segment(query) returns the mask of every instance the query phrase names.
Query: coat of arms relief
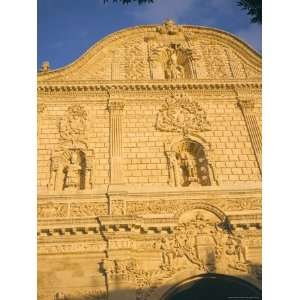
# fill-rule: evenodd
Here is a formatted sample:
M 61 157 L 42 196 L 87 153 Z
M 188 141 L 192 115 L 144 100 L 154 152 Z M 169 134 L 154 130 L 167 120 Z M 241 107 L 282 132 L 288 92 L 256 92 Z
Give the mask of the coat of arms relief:
M 157 119 L 156 127 L 160 130 L 165 131 L 182 133 L 184 135 L 190 133 L 197 132 L 201 132 L 210 130 L 210 124 L 207 118 L 206 112 L 204 110 L 197 101 L 194 100 L 184 94 L 173 94 L 166 98 L 164 103 L 158 114 Z
M 203 273 L 221 271 L 226 273 L 231 269 L 241 272 L 247 272 L 249 263 L 247 259 L 247 249 L 245 245 L 244 240 L 241 234 L 233 234 L 230 230 L 228 225 L 225 220 L 222 221 L 214 215 L 203 210 L 197 210 L 183 214 L 174 230 L 172 235 L 162 238 L 160 247 L 162 258 L 161 268 L 167 270 L 179 268 L 189 263 L 193 265 Z
M 165 233 L 160 235 L 149 249 L 159 253 L 158 260 L 151 268 L 143 268 L 143 262 L 136 258 L 127 258 L 113 259 L 107 258 L 102 261 L 101 269 L 106 277 L 109 291 L 110 289 L 110 284 L 117 280 L 122 281 L 131 282 L 136 290 L 136 300 L 146 300 L 154 293 L 157 287 L 161 286 L 172 277 L 179 273 L 187 270 L 191 270 L 196 274 L 203 274 L 215 272 L 226 274 L 238 273 L 244 275 L 250 275 L 252 263 L 248 259 L 247 241 L 244 235 L 235 233 L 231 231 L 225 217 L 220 217 L 209 211 L 202 209 L 197 209 L 183 213 L 179 218 L 178 222 L 172 229 L 170 233 Z

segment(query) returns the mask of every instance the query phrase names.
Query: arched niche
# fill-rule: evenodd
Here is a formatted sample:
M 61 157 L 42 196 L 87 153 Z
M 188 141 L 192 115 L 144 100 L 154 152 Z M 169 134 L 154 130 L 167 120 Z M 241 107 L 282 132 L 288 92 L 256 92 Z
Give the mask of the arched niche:
M 149 300 L 159 299 L 160 300 L 176 300 L 183 299 L 188 300 L 203 299 L 222 300 L 226 300 L 231 297 L 261 299 L 261 291 L 257 284 L 256 284 L 247 278 L 243 278 L 229 275 L 211 273 L 205 274 L 195 275 L 178 282 L 174 285 L 166 284 L 161 288 L 159 288 Z M 192 275 L 192 271 L 188 274 L 181 274 L 181 276 L 188 275 Z
M 177 138 L 165 144 L 165 151 L 168 159 L 169 175 L 169 184 L 173 186 L 189 186 L 193 185 L 206 186 L 218 185 L 215 175 L 213 165 L 211 146 L 204 138 L 187 135 L 185 137 Z
M 51 160 L 50 177 L 48 187 L 50 190 L 59 191 L 74 191 L 88 189 L 92 188 L 92 167 L 94 155 L 93 151 L 89 149 L 73 148 L 70 148 L 62 150 L 52 152 Z

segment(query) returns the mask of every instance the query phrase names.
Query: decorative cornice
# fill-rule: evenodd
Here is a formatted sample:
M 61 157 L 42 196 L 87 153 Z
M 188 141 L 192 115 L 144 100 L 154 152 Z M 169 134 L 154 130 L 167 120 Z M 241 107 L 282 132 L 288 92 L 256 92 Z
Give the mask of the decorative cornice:
M 64 81 L 54 82 L 40 82 L 38 85 L 38 92 L 47 93 L 55 93 L 62 92 L 66 93 L 73 92 L 91 92 L 96 93 L 96 92 L 119 91 L 157 91 L 180 90 L 234 90 L 234 88 L 252 88 L 261 89 L 262 85 L 259 80 L 249 80 L 245 81 L 237 80 L 227 80 L 223 82 L 210 80 L 195 80 L 181 81 L 177 83 L 173 81 L 171 82 L 165 81 L 151 81 L 135 83 L 121 82 L 123 81 L 105 83 L 101 82 L 90 82 L 86 81 L 70 82 Z

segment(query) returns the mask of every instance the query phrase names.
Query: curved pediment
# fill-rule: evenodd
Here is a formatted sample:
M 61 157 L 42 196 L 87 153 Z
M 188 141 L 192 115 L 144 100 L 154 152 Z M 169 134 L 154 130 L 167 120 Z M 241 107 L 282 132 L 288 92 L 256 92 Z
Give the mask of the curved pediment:
M 216 29 L 189 25 L 177 25 L 170 20 L 161 25 L 148 25 L 129 28 L 111 34 L 98 42 L 77 60 L 61 69 L 39 72 L 37 80 L 42 82 L 61 81 L 106 81 L 117 80 L 140 81 L 150 80 L 215 79 L 221 80 L 236 79 L 259 79 L 261 75 L 261 57 L 255 51 L 242 41 L 230 34 Z

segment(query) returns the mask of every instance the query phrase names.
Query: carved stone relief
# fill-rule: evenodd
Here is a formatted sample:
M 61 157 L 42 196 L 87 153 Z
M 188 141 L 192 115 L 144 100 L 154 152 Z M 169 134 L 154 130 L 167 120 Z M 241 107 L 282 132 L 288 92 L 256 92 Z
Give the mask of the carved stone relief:
M 63 243 L 55 244 L 48 244 L 42 245 L 42 244 L 38 246 L 38 254 L 53 254 L 74 253 L 80 253 L 93 252 L 97 252 L 104 251 L 105 249 L 105 244 L 97 242 L 93 242 L 87 241 L 83 243 L 69 243 L 61 244 Z
M 44 204 L 39 204 L 37 210 L 38 218 L 60 218 L 67 217 L 68 213 L 68 204 L 56 203 L 48 202 L 50 203 Z
M 71 143 L 73 148 L 76 144 L 78 148 L 78 143 L 84 143 L 85 145 L 84 138 L 86 128 L 87 114 L 83 107 L 79 105 L 73 105 L 69 107 L 63 117 L 60 121 L 59 126 L 59 131 L 63 142 Z
M 125 211 L 124 200 L 111 200 L 110 203 L 110 211 L 111 215 L 117 216 L 124 215 L 125 213 Z
M 100 203 L 94 202 L 96 203 L 72 203 L 70 206 L 70 217 L 81 217 L 96 216 L 107 215 L 108 213 L 108 205 L 105 203 Z
M 205 153 L 204 147 L 202 145 L 187 139 L 173 146 L 172 150 L 166 152 L 168 158 L 169 174 L 169 184 L 175 186 L 187 186 L 195 184 L 199 184 L 203 186 L 208 186 L 217 184 L 211 163 L 207 159 Z
M 175 269 L 180 265 L 188 267 L 186 264 L 188 262 L 197 267 L 201 273 L 214 272 L 220 272 L 231 273 L 230 269 L 241 272 L 249 272 L 249 262 L 247 259 L 247 249 L 243 237 L 239 234 L 234 234 L 227 229 L 227 225 L 211 214 L 209 214 L 205 211 L 197 210 L 192 213 L 186 213 L 181 219 L 173 234 L 162 238 L 161 243 L 161 256 L 162 260 L 161 268 L 169 270 Z
M 44 204 L 38 204 L 37 214 L 39 219 L 50 218 L 55 218 L 76 217 L 82 217 L 99 216 L 108 214 L 108 204 L 106 203 L 91 202 L 77 203 L 56 203 L 51 202 Z
M 72 149 L 54 151 L 51 157 L 50 178 L 49 180 L 48 189 L 52 190 L 56 190 L 73 191 L 84 189 L 91 189 L 93 185 L 92 171 L 93 169 L 94 152 L 92 150 L 75 148 L 70 148 Z
M 222 46 L 215 44 L 207 44 L 202 46 L 202 52 L 206 63 L 206 67 L 209 73 L 209 77 L 212 78 L 228 78 L 232 77 L 231 73 L 229 69 L 229 64 L 226 55 Z
M 111 282 L 119 280 L 130 282 L 135 286 L 136 292 L 135 300 L 146 300 L 163 280 L 168 278 L 173 272 L 169 270 L 158 269 L 154 270 L 146 270 L 141 267 L 134 259 L 121 260 L 105 259 L 102 263 L 102 267 L 107 279 L 108 283 L 108 291 Z
M 182 31 L 181 27 L 176 24 L 173 20 L 169 19 L 165 21 L 163 25 L 159 26 L 158 26 L 156 30 L 161 34 L 175 35 L 181 32 Z
M 149 72 L 147 59 L 145 54 L 147 50 L 145 42 L 142 40 L 135 40 L 133 41 L 124 45 L 126 55 L 125 68 L 125 75 L 127 80 L 139 80 L 148 79 L 149 77 Z
M 193 100 L 188 96 L 184 94 L 173 94 L 165 99 L 165 102 L 162 106 L 159 112 L 157 117 L 156 128 L 163 131 L 177 132 L 181 133 L 186 134 L 190 132 L 201 132 L 210 130 L 210 124 L 207 117 L 206 113 L 197 101 Z
M 185 48 L 180 44 L 176 43 L 171 43 L 167 45 L 158 45 L 154 47 L 154 44 L 150 50 L 150 55 L 149 59 L 151 63 L 150 65 L 152 70 L 152 79 L 168 79 L 170 80 L 188 78 L 193 78 L 192 59 L 192 50 Z
M 231 232 L 226 222 L 212 213 L 202 209 L 196 209 L 182 214 L 179 219 L 178 225 L 175 226 L 171 233 L 160 234 L 160 242 L 154 243 L 155 249 L 159 251 L 161 263 L 159 268 L 146 269 L 142 267 L 138 261 L 134 259 L 105 259 L 102 266 L 108 281 L 108 290 L 110 283 L 120 280 L 134 283 L 136 290 L 136 299 L 147 299 L 159 285 L 178 272 L 187 269 L 195 269 L 200 274 L 214 272 L 220 272 L 224 274 L 231 274 L 237 272 L 243 274 L 252 274 L 250 270 L 250 262 L 247 257 L 247 243 L 244 236 Z
M 162 212 L 170 214 L 170 213 L 174 214 L 183 211 L 199 207 L 205 205 L 204 203 L 200 201 L 186 200 L 182 199 L 178 200 L 169 200 L 162 199 L 155 201 L 128 201 L 126 205 L 126 211 L 127 215 L 151 214 L 159 214 Z M 214 203 L 214 205 L 218 205 L 220 203 Z

